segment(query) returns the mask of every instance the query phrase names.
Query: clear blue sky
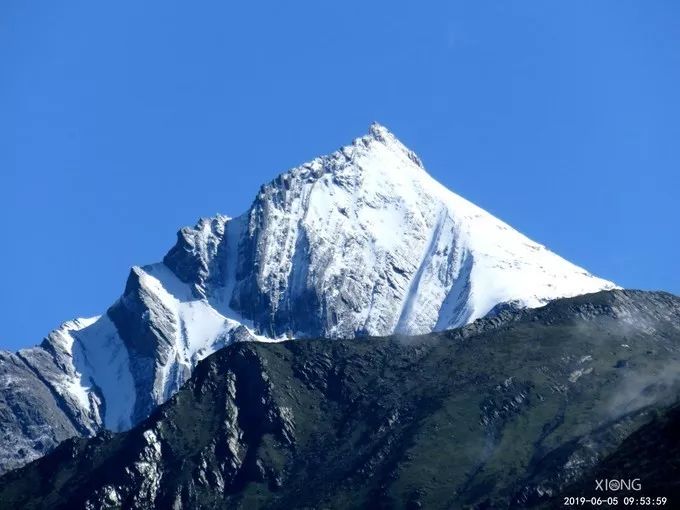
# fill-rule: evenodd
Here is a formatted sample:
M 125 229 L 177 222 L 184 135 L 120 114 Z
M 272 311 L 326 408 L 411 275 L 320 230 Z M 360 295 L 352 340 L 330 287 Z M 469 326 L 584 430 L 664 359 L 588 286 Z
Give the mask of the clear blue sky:
M 0 308 L 0 349 L 33 345 L 65 319 L 100 314 L 121 294 L 130 265 L 159 261 L 174 242 L 176 229 L 215 212 L 236 215 L 246 210 L 260 185 L 285 169 L 332 150 L 364 133 L 373 119 L 383 123 L 422 157 L 430 173 L 450 188 L 488 210 L 561 255 L 624 286 L 680 292 L 680 241 L 677 203 L 680 180 L 680 2 L 633 0 L 378 2 L 224 2 L 134 1 L 98 2 L 6 0 L 0 3 Z

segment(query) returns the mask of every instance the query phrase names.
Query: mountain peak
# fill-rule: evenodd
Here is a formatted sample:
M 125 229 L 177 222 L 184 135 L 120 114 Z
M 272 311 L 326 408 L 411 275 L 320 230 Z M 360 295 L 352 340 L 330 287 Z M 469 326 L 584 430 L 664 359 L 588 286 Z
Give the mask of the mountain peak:
M 351 145 L 345 146 L 338 151 L 330 155 L 331 158 L 342 155 L 346 158 L 351 159 L 368 154 L 382 152 L 385 156 L 388 152 L 394 155 L 404 156 L 422 170 L 425 170 L 422 162 L 415 152 L 410 149 L 402 142 L 387 128 L 377 122 L 373 122 L 369 127 L 367 134 L 354 140 Z M 396 169 L 382 165 L 380 170 L 385 171 L 392 171 Z M 409 165 L 399 165 L 401 170 L 406 170 Z
M 417 156 L 383 126 L 374 122 L 366 135 L 328 155 L 316 158 L 285 173 L 262 187 L 248 211 L 232 220 L 224 215 L 200 220 L 195 227 L 180 230 L 175 246 L 160 263 L 133 268 L 122 296 L 99 319 L 68 324 L 41 346 L 18 354 L 19 370 L 25 365 L 42 377 L 32 394 L 57 397 L 55 406 L 36 416 L 36 425 L 55 422 L 51 413 L 62 413 L 65 425 L 55 437 L 54 444 L 65 434 L 86 433 L 103 429 L 124 430 L 148 416 L 153 409 L 176 392 L 202 358 L 228 344 L 245 339 L 265 341 L 310 337 L 344 338 L 424 333 L 454 328 L 507 308 L 535 308 L 555 299 L 614 288 L 614 284 L 593 276 L 534 242 L 490 214 L 452 192 L 428 175 Z M 20 440 L 11 453 L 21 463 L 20 444 L 31 444 L 35 454 L 52 446 L 41 443 L 42 428 L 16 424 Z
M 249 234 L 258 240 L 248 243 L 256 270 L 248 276 L 249 282 L 236 282 L 231 300 L 232 307 L 246 311 L 263 298 L 267 308 L 249 317 L 271 336 L 294 334 L 347 337 L 359 334 L 419 333 L 459 326 L 483 316 L 502 303 L 520 307 L 537 307 L 552 299 L 615 287 L 545 249 L 493 216 L 442 186 L 425 171 L 418 157 L 381 124 L 372 123 L 368 134 L 327 156 L 320 157 L 286 173 L 263 188 L 248 216 Z M 314 301 L 313 314 L 300 308 L 307 297 Z M 319 315 L 319 310 L 335 309 L 335 315 Z
M 393 134 L 384 126 L 379 123 L 374 121 L 370 124 L 369 129 L 369 135 L 376 139 L 380 141 L 385 141 L 386 138 L 390 137 L 395 138 Z

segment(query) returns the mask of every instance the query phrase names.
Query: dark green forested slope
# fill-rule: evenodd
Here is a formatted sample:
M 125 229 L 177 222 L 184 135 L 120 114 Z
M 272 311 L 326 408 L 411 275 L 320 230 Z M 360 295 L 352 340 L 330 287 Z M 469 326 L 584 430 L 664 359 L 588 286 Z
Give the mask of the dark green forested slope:
M 552 504 L 553 498 L 607 464 L 626 444 L 624 440 L 659 416 L 676 400 L 680 359 L 680 299 L 665 293 L 614 291 L 556 301 L 539 310 L 506 311 L 462 329 L 416 337 L 371 338 L 342 341 L 308 340 L 273 344 L 237 343 L 203 360 L 185 387 L 139 426 L 127 433 L 66 441 L 50 455 L 0 478 L 0 507 L 5 508 L 455 508 L 500 508 Z

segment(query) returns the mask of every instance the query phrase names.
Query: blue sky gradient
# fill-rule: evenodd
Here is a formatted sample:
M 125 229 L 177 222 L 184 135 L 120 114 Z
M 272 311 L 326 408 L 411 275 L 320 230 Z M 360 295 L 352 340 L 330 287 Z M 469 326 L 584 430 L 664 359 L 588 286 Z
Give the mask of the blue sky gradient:
M 214 213 L 237 215 L 246 210 L 261 184 L 288 168 L 332 150 L 365 133 L 371 121 L 378 120 L 421 156 L 429 172 L 444 184 L 566 258 L 624 286 L 680 292 L 680 245 L 677 198 L 680 182 L 680 3 L 676 1 L 574 0 L 567 2 L 524 1 L 368 2 L 183 2 L 173 1 L 67 2 L 8 0 L 0 4 L 0 220 L 3 234 L 0 252 L 0 348 L 14 349 L 35 344 L 63 320 L 102 313 L 122 292 L 130 265 L 158 261 L 173 244 L 177 228 Z

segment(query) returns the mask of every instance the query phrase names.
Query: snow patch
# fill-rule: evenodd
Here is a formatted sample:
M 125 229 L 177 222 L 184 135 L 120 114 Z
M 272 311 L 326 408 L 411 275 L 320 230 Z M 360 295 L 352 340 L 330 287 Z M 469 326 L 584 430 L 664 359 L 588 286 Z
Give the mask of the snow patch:
M 130 367 L 128 352 L 114 325 L 106 314 L 90 326 L 74 334 L 75 342 L 73 353 L 74 365 L 80 376 L 77 385 L 73 385 L 73 389 L 78 394 L 83 408 L 88 409 L 90 405 L 90 395 L 100 392 L 104 403 L 103 423 L 106 428 L 113 431 L 127 430 L 132 425 L 130 421 L 136 398 L 135 386 Z

